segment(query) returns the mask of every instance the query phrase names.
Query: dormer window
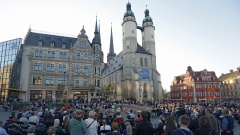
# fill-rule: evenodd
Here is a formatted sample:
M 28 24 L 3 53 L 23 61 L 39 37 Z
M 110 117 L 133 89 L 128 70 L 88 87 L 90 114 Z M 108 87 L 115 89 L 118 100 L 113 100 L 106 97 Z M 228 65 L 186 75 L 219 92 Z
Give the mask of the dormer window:
M 44 41 L 40 40 L 38 42 L 38 46 L 42 46 L 43 42 Z
M 54 41 L 53 43 L 52 41 L 50 44 L 50 47 L 54 47 L 55 45 Z
M 80 45 L 81 48 L 86 48 L 86 44 L 83 40 Z
M 66 48 L 66 44 L 64 43 L 62 43 L 62 48 Z

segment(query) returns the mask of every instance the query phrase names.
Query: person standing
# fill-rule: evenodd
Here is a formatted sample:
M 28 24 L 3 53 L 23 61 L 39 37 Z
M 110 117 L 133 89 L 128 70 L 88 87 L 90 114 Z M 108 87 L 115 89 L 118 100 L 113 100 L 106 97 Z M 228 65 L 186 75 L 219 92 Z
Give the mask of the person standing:
M 180 126 L 181 127 L 177 129 L 173 131 L 172 131 L 171 135 L 194 135 L 192 131 L 188 128 L 188 126 L 190 122 L 190 118 L 186 115 L 181 115 L 179 118 L 179 122 L 178 123 Z
M 201 116 L 199 119 L 199 123 L 200 127 L 198 130 L 197 128 L 196 135 L 218 135 L 220 134 L 216 134 L 216 132 L 211 128 L 211 124 L 209 118 L 206 116 Z
M 233 118 L 229 115 L 229 111 L 226 109 L 224 109 L 222 113 L 223 113 L 223 117 L 221 121 L 222 121 L 221 124 L 222 122 L 221 127 L 221 135 L 234 135 L 233 128 L 234 130 L 234 122 Z
M 138 123 L 136 125 L 135 131 L 135 135 L 152 135 L 153 133 L 153 127 L 151 123 L 147 120 L 148 114 L 148 112 L 147 111 L 143 111 L 142 110 L 141 115 L 142 120 Z
M 87 127 L 85 122 L 83 120 L 83 115 L 84 117 L 83 113 L 84 115 L 83 111 L 79 110 L 75 110 L 74 115 L 75 113 L 75 117 L 70 120 L 69 127 L 70 135 L 82 135 L 86 134 Z
M 211 124 L 211 128 L 217 133 L 215 134 L 220 134 L 220 125 L 219 121 L 213 114 L 213 110 L 209 108 L 208 107 L 205 111 L 206 114 L 209 119 Z
M 99 126 L 97 121 L 93 119 L 95 118 L 94 117 L 96 113 L 94 111 L 90 111 L 89 114 L 89 118 L 84 120 L 86 122 L 87 128 L 86 134 L 89 135 L 87 134 L 92 135 L 97 135 L 98 127 Z
M 3 126 L 3 121 L 0 121 L 0 135 L 8 135 L 6 131 L 2 126 Z

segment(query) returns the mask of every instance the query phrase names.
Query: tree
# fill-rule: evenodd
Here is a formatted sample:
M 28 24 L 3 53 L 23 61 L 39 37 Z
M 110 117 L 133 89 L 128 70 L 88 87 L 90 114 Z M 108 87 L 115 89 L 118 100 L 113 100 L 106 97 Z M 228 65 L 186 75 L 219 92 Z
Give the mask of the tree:
M 59 99 L 63 98 L 63 92 L 65 88 L 65 85 L 63 84 L 58 84 L 57 89 L 57 91 L 59 91 L 58 95 L 56 92 L 56 98 Z
M 114 90 L 114 86 L 111 84 L 109 84 L 107 85 L 101 88 L 103 89 L 99 90 L 104 94 L 105 97 L 109 97 L 111 95 L 115 94 L 113 90 Z

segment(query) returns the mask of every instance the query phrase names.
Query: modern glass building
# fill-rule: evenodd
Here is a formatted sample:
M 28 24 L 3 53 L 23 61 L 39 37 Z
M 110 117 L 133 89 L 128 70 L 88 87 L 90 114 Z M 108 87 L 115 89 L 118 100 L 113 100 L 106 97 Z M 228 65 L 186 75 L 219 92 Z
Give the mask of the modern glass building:
M 7 98 L 11 99 L 18 98 L 18 89 L 17 87 L 13 88 L 10 87 L 10 83 L 15 72 L 16 68 L 14 70 L 13 67 L 14 63 L 16 63 L 17 53 L 18 55 L 20 44 L 21 46 L 22 40 L 21 38 L 16 38 L 18 39 L 9 40 L 4 42 L 0 42 L 0 91 L 0 95 L 1 99 L 2 97 L 6 99 Z

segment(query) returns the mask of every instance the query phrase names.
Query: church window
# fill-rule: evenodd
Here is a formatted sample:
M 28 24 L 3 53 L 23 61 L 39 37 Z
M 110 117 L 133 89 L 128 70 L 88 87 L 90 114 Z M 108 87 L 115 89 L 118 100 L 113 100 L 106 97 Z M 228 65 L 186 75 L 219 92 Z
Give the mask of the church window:
M 86 44 L 83 40 L 80 45 L 81 48 L 86 48 Z
M 147 62 L 147 58 L 145 58 L 145 66 L 148 66 Z
M 78 53 L 77 56 L 77 60 L 80 60 L 80 53 Z
M 134 34 L 134 30 L 132 30 L 132 34 Z
M 141 56 L 140 61 L 140 66 L 143 66 L 143 58 Z
M 129 49 L 129 46 L 127 46 L 127 49 Z
M 153 35 L 150 36 L 153 38 Z
M 55 45 L 54 41 L 53 43 L 52 41 L 50 44 L 50 47 L 54 47 Z

